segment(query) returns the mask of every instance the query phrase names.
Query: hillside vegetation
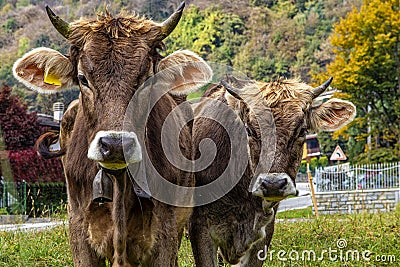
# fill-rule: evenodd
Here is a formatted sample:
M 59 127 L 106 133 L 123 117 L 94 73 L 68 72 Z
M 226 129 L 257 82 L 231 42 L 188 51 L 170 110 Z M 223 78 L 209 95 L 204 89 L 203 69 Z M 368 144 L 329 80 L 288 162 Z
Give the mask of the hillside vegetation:
M 328 37 L 332 30 L 332 25 L 347 13 L 358 1 L 331 0 L 327 1 L 316 0 L 308 1 L 281 1 L 265 0 L 213 1 L 209 0 L 193 1 L 189 0 L 182 19 L 177 28 L 166 40 L 167 53 L 180 49 L 191 49 L 209 61 L 229 64 L 255 79 L 268 81 L 279 76 L 292 77 L 300 77 L 309 83 L 311 69 L 317 72 L 333 59 L 329 48 Z M 68 21 L 72 21 L 82 16 L 93 16 L 104 10 L 104 1 L 96 0 L 92 1 L 16 0 L 11 1 L 0 0 L 0 60 L 1 64 L 0 79 L 15 89 L 28 101 L 31 110 L 49 111 L 52 102 L 66 97 L 68 101 L 75 96 L 56 95 L 43 97 L 27 91 L 12 77 L 11 66 L 16 59 L 34 47 L 46 46 L 68 54 L 68 47 L 62 36 L 52 27 L 43 7 L 47 4 L 52 7 L 60 17 Z M 181 0 L 148 1 L 144 0 L 130 1 L 117 1 L 107 1 L 109 10 L 115 14 L 123 9 L 147 15 L 157 21 L 161 21 L 171 14 Z
M 345 128 L 332 134 L 319 135 L 323 152 L 330 153 L 338 143 L 342 147 L 352 163 L 370 163 L 400 160 L 400 3 L 396 0 L 294 0 L 290 1 L 278 0 L 196 0 L 188 0 L 183 16 L 177 27 L 165 41 L 167 49 L 160 52 L 165 55 L 179 49 L 191 49 L 208 61 L 226 64 L 256 80 L 270 81 L 278 77 L 299 78 L 313 85 L 319 84 L 329 76 L 334 76 L 333 87 L 341 91 L 340 97 L 350 99 L 357 107 L 357 119 Z M 72 21 L 84 16 L 94 16 L 104 10 L 104 0 L 0 0 L 0 81 L 7 84 L 27 102 L 29 111 L 49 113 L 53 102 L 61 101 L 67 104 L 78 95 L 76 91 L 52 95 L 39 95 L 27 90 L 12 77 L 11 68 L 16 59 L 34 47 L 47 46 L 67 54 L 68 46 L 62 36 L 53 28 L 44 11 L 47 3 L 63 20 Z M 112 14 L 117 14 L 122 10 L 139 13 L 161 22 L 174 11 L 182 0 L 142 0 L 130 1 L 105 1 Z M 371 142 L 367 144 L 369 135 Z

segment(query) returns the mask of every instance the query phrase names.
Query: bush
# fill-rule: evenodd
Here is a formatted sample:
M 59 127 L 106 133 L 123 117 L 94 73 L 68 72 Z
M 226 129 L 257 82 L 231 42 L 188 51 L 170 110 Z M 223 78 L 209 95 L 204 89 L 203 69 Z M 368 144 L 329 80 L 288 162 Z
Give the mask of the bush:
M 27 214 L 31 217 L 35 217 L 42 216 L 50 214 L 58 213 L 61 207 L 67 203 L 67 194 L 66 185 L 63 183 L 34 183 L 32 184 L 27 184 Z M 63 212 L 62 208 L 60 212 Z
M 6 208 L 0 208 L 0 215 L 8 215 L 8 212 Z
M 24 179 L 27 183 L 42 182 L 61 182 L 65 181 L 60 159 L 45 160 L 39 157 L 33 147 L 38 137 L 48 129 L 41 126 L 37 118 L 37 113 L 27 113 L 27 108 L 18 96 L 11 94 L 11 88 L 5 85 L 0 91 L 0 130 L 1 150 L 4 146 L 9 151 L 8 156 L 12 173 L 6 175 L 14 177 L 5 177 L 7 181 L 22 182 Z M 1 165 L 0 167 L 0 175 L 2 174 Z
M 323 157 L 320 157 L 318 161 L 318 165 L 321 167 L 325 167 L 328 166 L 329 161 L 327 157 L 325 156 L 321 156 Z
M 311 158 L 310 163 L 310 170 L 311 172 L 315 172 L 315 170 L 318 166 L 318 159 L 316 158 Z
M 368 164 L 379 163 L 392 162 L 396 162 L 400 161 L 399 150 L 398 148 L 377 148 L 379 149 L 370 150 L 372 151 L 362 153 L 354 159 L 359 164 Z
M 24 179 L 27 183 L 31 183 L 38 182 L 40 183 L 45 182 L 62 182 L 64 181 L 62 165 L 59 159 L 55 159 L 45 160 L 41 158 L 37 154 L 33 148 L 23 150 L 11 151 L 9 154 L 9 160 L 12 167 L 13 175 L 13 180 L 16 182 L 22 182 Z
M 299 172 L 304 174 L 307 172 L 307 168 L 306 164 L 307 166 L 307 162 L 306 160 L 302 160 L 301 163 L 299 170 Z

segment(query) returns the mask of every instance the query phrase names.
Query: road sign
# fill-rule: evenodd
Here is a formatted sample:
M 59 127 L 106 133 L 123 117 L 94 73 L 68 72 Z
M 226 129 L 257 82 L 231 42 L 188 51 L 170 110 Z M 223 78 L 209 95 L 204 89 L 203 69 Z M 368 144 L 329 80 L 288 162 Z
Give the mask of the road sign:
M 338 161 L 342 161 L 347 159 L 347 158 L 345 154 L 339 145 L 337 145 L 335 149 L 330 158 L 331 161 L 337 160 Z

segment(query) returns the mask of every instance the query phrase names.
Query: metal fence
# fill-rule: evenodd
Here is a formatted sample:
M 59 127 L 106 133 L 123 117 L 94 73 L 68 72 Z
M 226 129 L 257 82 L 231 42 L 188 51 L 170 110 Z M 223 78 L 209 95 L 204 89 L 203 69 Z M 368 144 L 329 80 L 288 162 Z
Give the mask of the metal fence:
M 4 209 L 8 214 L 26 214 L 27 206 L 27 182 L 16 182 L 18 183 L 10 182 L 6 182 L 2 179 L 0 182 L 0 208 Z
M 400 168 L 400 162 L 396 162 L 394 163 L 371 164 L 367 165 L 356 165 L 352 166 L 348 164 L 345 164 L 327 167 L 323 169 L 321 168 L 316 170 L 314 179 L 315 187 L 317 192 L 342 191 L 375 189 L 396 188 L 400 188 L 399 180 Z
M 27 215 L 31 217 L 36 217 L 61 212 L 65 212 L 67 200 L 67 191 L 64 183 L 36 183 L 16 182 L 6 182 L 3 180 L 0 181 L 0 215 L 13 214 Z

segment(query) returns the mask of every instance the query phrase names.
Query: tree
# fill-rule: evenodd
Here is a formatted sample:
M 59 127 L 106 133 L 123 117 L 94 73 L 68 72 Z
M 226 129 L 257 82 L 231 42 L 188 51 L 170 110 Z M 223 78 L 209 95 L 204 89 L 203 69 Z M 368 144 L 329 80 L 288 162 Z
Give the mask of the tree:
M 238 53 L 239 48 L 243 41 L 244 22 L 236 15 L 223 12 L 214 6 L 201 10 L 194 6 L 190 6 L 185 12 L 181 20 L 176 28 L 169 36 L 166 40 L 167 48 L 167 54 L 180 49 L 189 49 L 197 53 L 206 59 L 212 62 L 226 63 L 232 65 L 231 59 Z
M 39 157 L 33 147 L 37 138 L 47 130 L 39 124 L 36 113 L 27 113 L 27 107 L 23 104 L 18 96 L 11 94 L 11 88 L 5 85 L 0 91 L 0 114 L 1 150 L 6 149 L 13 178 L 14 181 L 39 182 L 48 182 L 46 181 L 58 182 L 64 180 L 61 162 L 59 159 L 45 160 Z M 3 159 L 0 168 L 0 175 L 2 172 L 1 168 L 7 167 Z M 11 177 L 5 177 L 9 179 Z
M 396 145 L 400 140 L 400 62 L 399 58 L 400 50 L 400 6 L 398 1 L 394 0 L 383 1 L 379 0 L 364 0 L 359 10 L 355 8 L 343 19 L 335 25 L 333 33 L 330 38 L 335 58 L 327 67 L 327 74 L 319 75 L 319 79 L 323 80 L 327 76 L 335 76 L 333 86 L 342 91 L 358 108 L 358 117 L 348 130 L 352 130 L 354 139 L 365 143 L 368 135 L 372 135 L 374 144 L 373 149 L 390 148 L 393 153 L 400 153 Z M 363 151 L 367 153 L 370 148 L 366 147 Z
M 4 86 L 0 92 L 0 125 L 2 129 L 4 139 L 7 150 L 20 150 L 29 147 L 33 147 L 37 138 L 40 136 L 41 131 L 40 126 L 37 120 L 37 113 L 26 114 L 26 106 L 22 104 L 19 97 L 11 94 L 11 88 Z

